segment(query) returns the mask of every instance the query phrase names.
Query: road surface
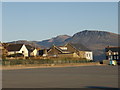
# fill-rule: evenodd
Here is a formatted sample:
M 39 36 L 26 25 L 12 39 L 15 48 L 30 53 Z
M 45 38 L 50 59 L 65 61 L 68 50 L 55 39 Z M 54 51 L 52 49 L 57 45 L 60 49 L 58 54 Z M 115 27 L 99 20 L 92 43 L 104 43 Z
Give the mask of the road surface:
M 3 74 L 2 83 L 3 88 L 96 88 L 118 88 L 118 66 L 81 66 L 77 67 L 67 67 L 49 68 L 40 68 L 28 69 L 10 70 L 3 70 L 2 73 Z

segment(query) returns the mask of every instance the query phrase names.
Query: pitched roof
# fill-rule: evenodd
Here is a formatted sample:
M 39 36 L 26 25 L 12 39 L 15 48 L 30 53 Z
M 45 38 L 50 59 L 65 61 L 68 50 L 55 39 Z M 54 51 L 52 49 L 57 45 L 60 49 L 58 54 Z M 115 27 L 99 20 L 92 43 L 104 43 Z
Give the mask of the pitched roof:
M 107 53 L 110 49 L 112 52 L 118 52 L 116 51 L 120 52 L 120 47 L 106 47 L 105 50 Z
M 32 52 L 35 48 L 29 45 L 25 45 L 28 50 L 28 51 Z
M 19 51 L 22 47 L 24 44 L 11 44 L 7 46 L 7 50 L 10 51 Z M 28 50 L 28 51 L 32 52 L 35 48 L 29 45 L 25 45 Z
M 70 53 L 70 51 L 66 50 L 62 50 L 62 49 L 58 47 L 60 46 L 57 46 L 53 45 L 54 49 L 55 48 L 62 53 Z M 51 49 L 48 51 L 49 52 Z
M 86 47 L 82 44 L 77 44 L 79 43 L 75 44 L 77 43 L 67 43 L 69 44 L 77 50 L 82 51 L 92 51 Z
M 19 51 L 23 45 L 24 44 L 11 44 L 9 45 L 8 45 L 6 49 L 9 51 Z

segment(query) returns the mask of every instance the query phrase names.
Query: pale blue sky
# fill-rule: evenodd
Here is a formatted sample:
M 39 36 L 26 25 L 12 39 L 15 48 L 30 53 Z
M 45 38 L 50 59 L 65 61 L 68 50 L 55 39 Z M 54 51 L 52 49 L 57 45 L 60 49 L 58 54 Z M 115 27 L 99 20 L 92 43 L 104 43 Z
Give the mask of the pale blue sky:
M 0 1 L 0 41 L 2 41 L 2 3 Z
M 83 30 L 98 30 L 107 31 L 115 33 L 118 33 L 118 3 L 116 2 L 97 2 L 99 3 L 91 2 L 57 2 L 59 3 L 51 2 L 44 2 L 46 3 L 40 2 L 17 2 L 19 3 L 11 2 L 4 2 L 2 8 L 2 13 L 3 35 L 3 41 L 23 40 L 37 40 L 39 41 L 54 37 L 58 35 L 64 35 L 62 34 L 72 35 Z

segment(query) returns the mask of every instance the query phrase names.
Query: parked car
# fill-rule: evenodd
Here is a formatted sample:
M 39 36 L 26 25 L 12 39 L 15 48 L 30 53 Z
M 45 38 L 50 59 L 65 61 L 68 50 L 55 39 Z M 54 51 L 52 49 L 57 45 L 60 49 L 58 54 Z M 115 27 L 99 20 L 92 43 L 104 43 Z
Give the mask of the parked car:
M 117 65 L 117 64 L 116 60 L 110 60 L 109 66 L 110 65 Z

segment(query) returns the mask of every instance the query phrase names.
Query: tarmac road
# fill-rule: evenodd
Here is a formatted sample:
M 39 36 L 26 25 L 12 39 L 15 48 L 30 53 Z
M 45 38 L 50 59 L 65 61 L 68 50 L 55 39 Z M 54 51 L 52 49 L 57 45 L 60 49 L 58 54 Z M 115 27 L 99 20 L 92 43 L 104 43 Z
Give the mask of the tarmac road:
M 50 68 L 40 68 L 28 69 L 10 70 L 3 70 L 2 72 L 3 76 L 2 81 L 2 87 L 5 88 L 118 88 L 118 66 L 81 66 L 77 67 L 68 67 Z

